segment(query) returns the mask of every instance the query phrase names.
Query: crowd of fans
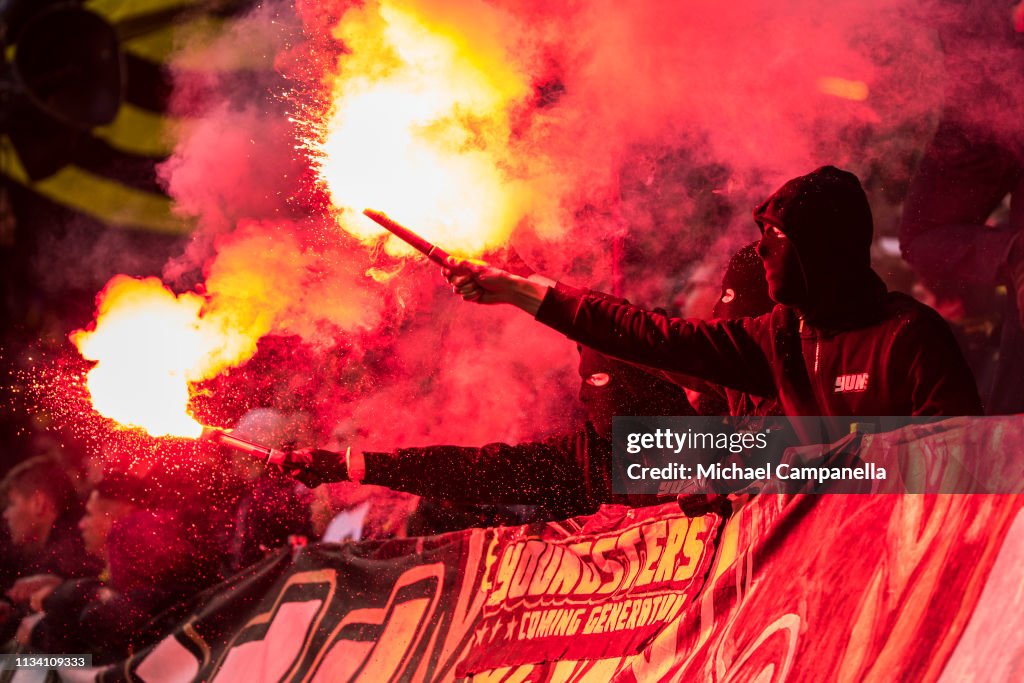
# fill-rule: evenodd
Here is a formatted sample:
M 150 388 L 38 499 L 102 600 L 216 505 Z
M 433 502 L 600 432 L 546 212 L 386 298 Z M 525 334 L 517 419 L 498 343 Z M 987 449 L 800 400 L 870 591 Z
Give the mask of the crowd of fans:
M 97 662 L 110 661 L 130 652 L 143 626 L 155 615 L 220 579 L 218 560 L 209 543 L 219 511 L 209 517 L 204 529 L 197 528 L 189 513 L 161 499 L 153 483 L 129 473 L 107 473 L 97 482 L 88 482 L 57 455 L 39 455 L 23 461 L 10 470 L 2 482 L 7 547 L 4 551 L 3 599 L 0 603 L 0 636 L 8 647 L 51 653 L 92 653 Z

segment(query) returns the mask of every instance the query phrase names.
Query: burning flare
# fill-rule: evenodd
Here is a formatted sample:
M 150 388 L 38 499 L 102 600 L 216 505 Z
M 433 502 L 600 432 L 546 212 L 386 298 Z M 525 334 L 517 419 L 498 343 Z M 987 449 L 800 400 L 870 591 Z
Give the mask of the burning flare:
M 460 33 L 444 20 L 383 0 L 348 10 L 336 32 L 351 52 L 343 56 L 333 83 L 333 105 L 325 124 L 321 141 L 314 143 L 320 174 L 345 229 L 364 241 L 374 241 L 386 232 L 359 213 L 368 206 L 386 211 L 394 220 L 417 228 L 427 240 L 471 255 L 504 243 L 524 212 L 523 187 L 508 177 L 509 107 L 530 93 L 527 76 L 514 70 L 503 48 L 474 35 Z M 409 255 L 413 250 L 397 239 L 389 236 L 384 248 L 391 254 Z M 482 4 L 468 3 L 469 11 L 484 13 L 497 11 Z
M 175 295 L 156 278 L 137 279 L 121 274 L 110 280 L 99 296 L 95 322 L 90 329 L 75 331 L 70 337 L 84 358 L 98 362 L 88 373 L 86 384 L 94 407 L 101 414 L 127 426 L 142 428 L 153 436 L 199 437 L 203 428 L 189 413 L 190 384 L 212 377 L 228 366 L 250 357 L 256 345 L 231 327 L 222 316 L 204 311 L 205 298 L 193 293 Z

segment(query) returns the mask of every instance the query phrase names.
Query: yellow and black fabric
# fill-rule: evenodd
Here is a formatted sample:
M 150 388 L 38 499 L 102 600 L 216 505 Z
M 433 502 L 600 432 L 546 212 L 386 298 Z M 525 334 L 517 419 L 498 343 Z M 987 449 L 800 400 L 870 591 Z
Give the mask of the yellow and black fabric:
M 149 231 L 169 235 L 184 235 L 191 231 L 191 224 L 171 211 L 171 202 L 156 180 L 155 167 L 172 151 L 168 131 L 175 122 L 166 110 L 173 86 L 165 64 L 174 47 L 176 32 L 203 24 L 213 28 L 228 15 L 238 10 L 239 2 L 228 6 L 193 0 L 90 0 L 80 3 L 20 3 L 7 22 L 7 61 L 17 58 L 19 28 L 32 25 L 32 15 L 73 6 L 107 22 L 118 35 L 122 75 L 120 107 L 111 123 L 82 131 L 49 117 L 43 112 L 25 109 L 14 114 L 0 142 L 0 173 L 4 183 L 17 185 L 38 197 L 110 227 Z M 28 142 L 14 145 L 16 133 Z
M 6 0 L 0 3 L 0 302 L 0 376 L 9 377 L 43 349 L 60 350 L 69 330 L 89 322 L 96 293 L 113 274 L 159 275 L 168 259 L 179 254 L 194 225 L 172 210 L 172 202 L 156 178 L 156 167 L 170 155 L 173 143 L 169 134 L 179 122 L 168 112 L 173 83 L 167 63 L 185 33 L 217 36 L 226 22 L 252 5 L 251 0 Z M 66 23 L 77 19 L 110 38 L 99 61 L 116 59 L 114 106 L 108 118 L 84 116 L 89 125 L 53 115 L 48 98 L 61 94 L 47 90 L 52 82 L 43 77 L 30 84 L 16 66 L 28 60 L 81 94 L 88 94 L 89 84 L 75 81 L 73 73 L 89 79 L 89 64 L 80 63 L 82 38 Z M 0 408 L 0 439 L 16 452 L 31 432 L 24 419 L 37 410 L 28 405 L 21 412 Z M 63 21 L 65 41 L 49 39 Z M 19 44 L 28 31 L 36 33 L 33 45 Z M 0 404 L 11 405 L 5 396 Z

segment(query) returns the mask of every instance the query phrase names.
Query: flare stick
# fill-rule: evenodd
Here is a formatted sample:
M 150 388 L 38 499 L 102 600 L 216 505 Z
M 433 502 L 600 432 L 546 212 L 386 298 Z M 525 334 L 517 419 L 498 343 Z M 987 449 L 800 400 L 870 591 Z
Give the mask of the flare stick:
M 447 252 L 433 244 L 414 232 L 391 219 L 383 212 L 371 209 L 365 209 L 362 213 L 417 250 L 424 254 L 428 259 L 441 266 L 447 266 L 446 260 L 450 257 Z
M 231 434 L 230 432 L 220 429 L 208 427 L 204 427 L 199 440 L 211 441 L 219 445 L 231 448 L 263 460 L 269 464 L 277 464 L 284 460 L 284 452 L 279 450 L 264 446 Z

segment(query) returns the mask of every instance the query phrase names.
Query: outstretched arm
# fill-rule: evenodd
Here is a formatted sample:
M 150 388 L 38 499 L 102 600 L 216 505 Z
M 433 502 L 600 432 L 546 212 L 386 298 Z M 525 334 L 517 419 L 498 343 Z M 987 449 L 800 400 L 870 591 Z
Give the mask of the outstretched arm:
M 537 275 L 523 278 L 485 264 L 450 259 L 445 275 L 456 293 L 468 301 L 486 304 L 506 303 L 515 306 L 575 341 L 616 358 L 666 371 L 682 373 L 713 383 L 762 396 L 775 396 L 775 383 L 766 350 L 770 348 L 769 316 L 752 319 L 705 321 L 674 318 L 560 284 Z
M 312 487 L 331 481 L 355 480 L 417 495 L 466 503 L 497 504 L 548 504 L 581 512 L 588 511 L 610 498 L 610 441 L 598 437 L 589 430 L 583 429 L 575 433 L 540 441 L 517 444 L 492 443 L 481 447 L 467 447 L 446 445 L 399 449 L 394 452 L 359 452 L 350 450 L 348 454 L 309 449 L 287 453 L 279 465 L 283 471 Z

